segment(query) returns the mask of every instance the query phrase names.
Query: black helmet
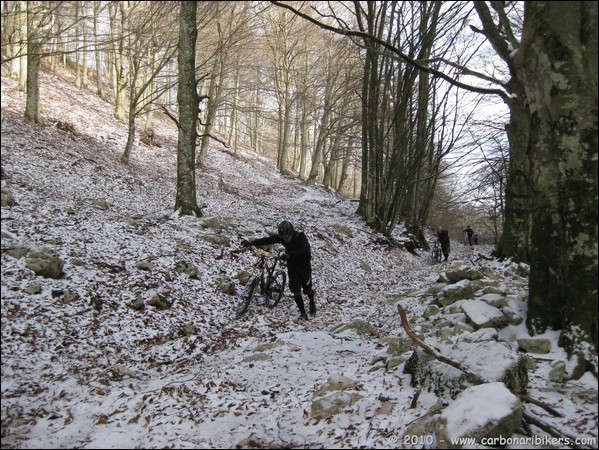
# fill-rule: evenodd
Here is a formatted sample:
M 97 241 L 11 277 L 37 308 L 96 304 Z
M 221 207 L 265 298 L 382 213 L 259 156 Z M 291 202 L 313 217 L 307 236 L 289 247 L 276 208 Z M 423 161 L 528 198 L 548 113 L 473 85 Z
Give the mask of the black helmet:
M 278 234 L 281 238 L 282 237 L 290 235 L 294 232 L 294 228 L 291 222 L 284 220 L 278 226 Z

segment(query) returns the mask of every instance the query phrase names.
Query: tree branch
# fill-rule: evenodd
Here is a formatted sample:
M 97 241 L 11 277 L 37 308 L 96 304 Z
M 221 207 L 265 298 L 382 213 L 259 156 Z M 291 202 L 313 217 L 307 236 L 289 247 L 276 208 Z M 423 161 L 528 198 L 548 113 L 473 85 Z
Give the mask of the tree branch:
M 404 309 L 398 304 L 397 306 L 403 328 L 416 344 L 440 361 L 448 364 L 467 374 L 473 376 L 479 383 L 489 383 L 484 378 L 466 366 L 442 355 L 422 341 L 413 331 L 410 326 Z M 570 442 L 571 448 L 584 448 L 586 447 L 574 446 L 574 438 L 554 428 L 523 408 L 523 418 L 527 423 L 537 426 L 552 436 L 560 438 L 566 442 Z M 519 396 L 521 401 L 531 403 L 542 408 L 554 416 L 562 418 L 564 416 L 548 404 L 532 398 L 525 394 Z
M 399 303 L 397 306 L 400 316 L 402 325 L 407 333 L 417 345 L 421 347 L 426 352 L 430 354 L 438 360 L 454 367 L 472 377 L 480 384 L 489 382 L 480 375 L 468 367 L 456 361 L 442 355 L 422 341 L 413 331 L 410 326 L 405 312 Z
M 213 139 L 222 144 L 225 148 L 229 149 L 230 147 L 227 143 L 220 139 L 209 133 L 207 134 L 198 134 L 198 137 L 202 137 L 207 136 Z M 163 105 L 160 106 L 163 111 L 176 125 L 179 129 L 179 123 L 176 117 L 174 117 L 168 109 Z
M 395 47 L 384 40 L 365 32 L 334 27 L 323 23 L 298 10 L 287 4 L 277 1 L 270 1 L 273 5 L 281 7 L 291 11 L 300 17 L 326 30 L 339 34 L 352 37 L 357 37 L 377 43 L 399 57 L 403 61 L 422 71 L 444 80 L 457 87 L 473 92 L 484 94 L 491 94 L 499 96 L 506 101 L 509 95 L 504 91 L 499 89 L 490 89 L 473 86 L 460 82 L 437 70 L 422 65 L 405 54 Z

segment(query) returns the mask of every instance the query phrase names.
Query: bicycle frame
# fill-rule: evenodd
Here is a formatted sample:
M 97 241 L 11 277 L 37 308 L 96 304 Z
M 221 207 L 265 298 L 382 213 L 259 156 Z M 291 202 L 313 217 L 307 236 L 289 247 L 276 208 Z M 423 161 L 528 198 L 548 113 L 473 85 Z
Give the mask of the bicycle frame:
M 247 310 L 252 299 L 259 289 L 267 307 L 272 308 L 278 304 L 283 294 L 286 282 L 286 273 L 282 270 L 277 270 L 278 257 L 272 254 L 257 248 L 252 248 L 257 257 L 253 267 L 255 272 L 248 279 L 246 291 L 243 293 L 242 300 L 236 316 L 241 317 Z
M 433 263 L 437 263 L 441 261 L 442 249 L 439 241 L 435 241 L 431 250 L 431 259 Z

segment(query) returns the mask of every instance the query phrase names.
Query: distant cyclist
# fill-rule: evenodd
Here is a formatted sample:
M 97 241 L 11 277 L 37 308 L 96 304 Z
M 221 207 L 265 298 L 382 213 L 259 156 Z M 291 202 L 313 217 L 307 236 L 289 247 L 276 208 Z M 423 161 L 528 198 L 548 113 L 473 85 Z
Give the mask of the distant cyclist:
M 276 236 L 270 236 L 252 240 L 242 240 L 242 245 L 247 246 L 253 245 L 258 246 L 273 244 L 282 244 L 285 248 L 285 252 L 280 258 L 287 262 L 289 282 L 289 288 L 300 311 L 300 318 L 304 320 L 308 319 L 305 309 L 304 302 L 301 293 L 303 288 L 303 293 L 307 295 L 309 299 L 309 311 L 311 315 L 316 315 L 316 308 L 312 283 L 311 254 L 311 248 L 305 233 L 295 230 L 291 222 L 284 220 L 278 226 L 278 232 Z
M 450 239 L 448 231 L 440 226 L 437 229 L 437 236 L 439 241 L 441 245 L 441 249 L 444 257 L 444 261 L 448 261 L 448 257 L 450 252 Z
M 468 241 L 469 246 L 472 246 L 473 244 L 473 238 L 474 232 L 472 228 L 471 228 L 469 224 L 466 229 L 463 230 L 464 233 L 466 233 Z

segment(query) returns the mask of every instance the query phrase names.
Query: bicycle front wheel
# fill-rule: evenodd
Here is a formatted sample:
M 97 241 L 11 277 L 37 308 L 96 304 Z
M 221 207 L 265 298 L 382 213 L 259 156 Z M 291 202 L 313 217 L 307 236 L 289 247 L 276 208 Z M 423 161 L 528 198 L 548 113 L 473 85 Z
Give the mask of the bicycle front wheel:
M 260 281 L 258 277 L 254 276 L 248 280 L 245 290 L 243 294 L 240 302 L 236 310 L 236 317 L 239 318 L 243 316 L 247 311 L 249 307 L 250 303 L 256 292 Z
M 267 295 L 266 303 L 269 308 L 274 308 L 280 301 L 283 295 L 286 283 L 287 274 L 283 271 L 276 271 L 273 275 L 270 281 L 270 288 L 269 295 Z

